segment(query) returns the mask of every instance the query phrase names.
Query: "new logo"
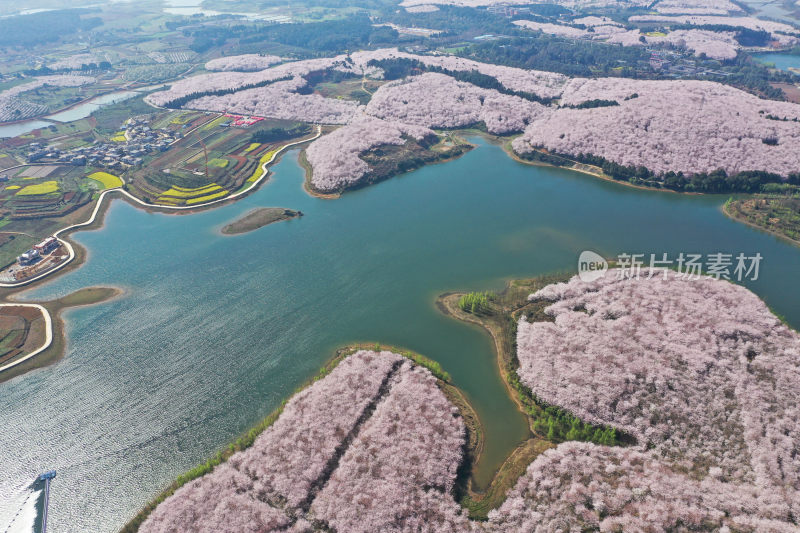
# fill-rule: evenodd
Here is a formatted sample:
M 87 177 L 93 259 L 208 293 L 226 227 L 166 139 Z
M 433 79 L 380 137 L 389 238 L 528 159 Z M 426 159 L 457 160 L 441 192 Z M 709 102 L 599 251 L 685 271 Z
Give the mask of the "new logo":
M 608 269 L 608 263 L 602 256 L 592 251 L 587 250 L 580 253 L 578 264 L 578 274 L 581 281 L 586 282 L 590 282 L 598 279 L 602 277 Z

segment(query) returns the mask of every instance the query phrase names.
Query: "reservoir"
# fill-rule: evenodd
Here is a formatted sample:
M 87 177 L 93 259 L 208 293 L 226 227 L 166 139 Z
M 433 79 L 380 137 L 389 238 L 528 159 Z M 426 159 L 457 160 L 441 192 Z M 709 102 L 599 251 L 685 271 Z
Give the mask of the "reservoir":
M 67 110 L 48 116 L 48 119 L 59 122 L 72 122 L 87 117 L 104 106 L 124 101 L 140 94 L 135 91 L 116 91 L 92 99 Z
M 438 360 L 475 406 L 487 432 L 487 449 L 475 475 L 482 484 L 527 433 L 525 421 L 508 397 L 499 376 L 490 338 L 482 331 L 440 315 L 433 304 L 438 294 L 451 290 L 501 290 L 506 280 L 558 271 L 575 272 L 579 252 L 589 249 L 608 257 L 623 253 L 760 253 L 763 257 L 758 281 L 747 284 L 795 327 L 800 326 L 800 248 L 725 217 L 720 209 L 727 197 L 682 195 L 633 189 L 562 169 L 524 165 L 509 158 L 499 147 L 476 138 L 477 148 L 456 161 L 435 165 L 327 201 L 306 195 L 296 150 L 285 155 L 263 188 L 234 204 L 196 214 L 175 216 L 148 213 L 114 199 L 102 229 L 75 234 L 90 254 L 86 265 L 26 294 L 26 299 L 50 299 L 90 285 L 114 285 L 127 290 L 124 297 L 101 305 L 71 310 L 66 314 L 68 349 L 63 361 L 0 385 L 0 495 L 17 493 L 40 473 L 54 468 L 59 473 L 51 487 L 49 524 L 53 531 L 115 531 L 154 495 L 178 475 L 200 463 L 274 409 L 325 362 L 339 346 L 358 341 L 394 344 Z M 300 209 L 306 216 L 233 237 L 220 236 L 219 228 L 258 206 Z M 0 525 L 6 520 L 0 502 Z

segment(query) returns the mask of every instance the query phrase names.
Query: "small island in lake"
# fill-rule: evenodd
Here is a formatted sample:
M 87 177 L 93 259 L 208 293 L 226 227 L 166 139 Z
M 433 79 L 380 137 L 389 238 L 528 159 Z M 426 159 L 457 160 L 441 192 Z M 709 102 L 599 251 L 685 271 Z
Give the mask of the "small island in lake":
M 252 210 L 244 216 L 223 227 L 221 231 L 224 235 L 235 235 L 250 232 L 270 224 L 280 221 L 303 216 L 302 212 L 284 208 L 272 207 L 265 207 Z

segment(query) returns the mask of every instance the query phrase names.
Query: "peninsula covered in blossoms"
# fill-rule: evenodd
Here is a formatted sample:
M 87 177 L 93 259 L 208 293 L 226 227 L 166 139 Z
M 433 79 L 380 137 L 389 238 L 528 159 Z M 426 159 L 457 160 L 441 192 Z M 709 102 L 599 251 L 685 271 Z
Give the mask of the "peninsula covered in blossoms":
M 213 531 L 234 525 L 241 531 L 484 531 L 505 532 L 583 529 L 651 531 L 679 527 L 749 531 L 793 531 L 798 511 L 798 425 L 792 398 L 798 393 L 800 335 L 782 324 L 754 294 L 727 281 L 704 277 L 689 279 L 670 270 L 647 271 L 638 279 L 613 270 L 591 283 L 578 279 L 546 285 L 528 296 L 510 317 L 518 317 L 514 374 L 508 376 L 529 404 L 532 438 L 542 450 L 529 465 L 520 465 L 505 500 L 480 520 L 456 502 L 468 488 L 457 474 L 472 455 L 469 405 L 453 393 L 438 368 L 428 371 L 422 358 L 385 351 L 358 350 L 335 361 L 335 368 L 293 397 L 251 446 L 235 452 L 223 463 L 200 470 L 135 521 L 141 532 Z M 460 296 L 457 312 L 487 317 L 512 303 L 499 297 Z
M 796 401 L 800 387 L 800 4 L 793 0 L 299 0 L 24 0 L 0 5 L 0 385 L 0 531 L 173 532 L 446 532 L 667 531 L 780 532 L 800 529 L 800 463 Z

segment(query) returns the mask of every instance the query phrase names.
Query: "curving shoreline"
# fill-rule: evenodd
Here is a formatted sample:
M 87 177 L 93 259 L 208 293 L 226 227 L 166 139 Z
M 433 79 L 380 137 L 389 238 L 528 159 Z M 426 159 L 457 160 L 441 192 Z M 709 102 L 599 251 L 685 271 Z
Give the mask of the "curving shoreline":
M 66 343 L 66 337 L 64 329 L 64 320 L 61 315 L 64 310 L 108 302 L 123 295 L 125 290 L 115 287 L 102 287 L 98 286 L 83 288 L 57 299 L 35 303 L 13 301 L 0 304 L 0 307 L 23 307 L 39 309 L 46 324 L 45 339 L 40 347 L 21 358 L 10 362 L 0 367 L 0 383 L 21 375 L 29 371 L 46 366 L 61 359 L 65 355 Z
M 119 192 L 122 198 L 134 204 L 149 210 L 175 213 L 193 210 L 202 210 L 214 205 L 236 199 L 255 190 L 268 176 L 267 167 L 289 148 L 314 140 L 321 135 L 321 127 L 318 126 L 315 135 L 286 144 L 276 150 L 269 159 L 261 164 L 262 173 L 258 180 L 250 183 L 248 187 L 226 197 L 202 204 L 190 206 L 162 206 L 145 202 L 120 187 L 105 190 L 100 193 L 87 220 L 67 226 L 56 231 L 52 234 L 68 252 L 67 259 L 48 270 L 28 279 L 12 283 L 0 283 L 0 289 L 10 289 L 5 298 L 9 299 L 19 291 L 38 281 L 42 280 L 69 267 L 79 267 L 85 259 L 86 254 L 77 244 L 73 245 L 67 234 L 81 228 L 87 228 L 96 224 L 111 202 L 103 202 L 109 194 Z M 64 300 L 82 293 L 91 293 L 99 288 L 89 287 L 78 291 L 56 301 L 37 303 L 0 303 L 0 307 L 14 307 L 19 306 L 36 308 L 41 312 L 46 324 L 46 341 L 36 350 L 22 358 L 0 367 L 0 382 L 10 379 L 33 369 L 45 366 L 59 359 L 64 355 L 66 341 L 63 329 L 63 322 L 58 315 L 63 308 L 98 303 L 109 300 L 123 293 L 121 289 L 100 289 L 106 291 L 98 300 L 81 303 L 58 305 Z M 47 360 L 33 358 L 45 352 L 52 351 L 51 347 L 54 351 Z M 55 308 L 52 313 L 47 307 L 48 305 Z
M 580 477 L 587 476 L 586 472 L 597 472 L 599 478 L 592 478 L 595 482 L 608 484 L 600 487 L 601 492 L 608 495 L 621 494 L 622 504 L 615 503 L 609 506 L 609 516 L 621 519 L 630 515 L 636 515 L 640 506 L 629 499 L 631 487 L 635 488 L 648 469 L 655 476 L 647 480 L 652 483 L 659 483 L 667 479 L 663 489 L 647 496 L 646 500 L 635 498 L 636 503 L 646 501 L 645 505 L 655 502 L 688 501 L 700 501 L 696 511 L 723 522 L 730 520 L 734 523 L 741 518 L 765 519 L 757 524 L 782 525 L 789 526 L 795 522 L 773 509 L 757 510 L 750 504 L 737 509 L 738 503 L 729 504 L 724 497 L 718 502 L 714 500 L 720 494 L 727 496 L 729 491 L 736 496 L 736 491 L 755 502 L 757 497 L 747 492 L 756 485 L 742 484 L 734 480 L 721 479 L 711 470 L 697 480 L 675 462 L 661 458 L 649 449 L 649 441 L 645 439 L 628 440 L 623 436 L 609 440 L 595 437 L 565 434 L 545 435 L 534 422 L 537 415 L 534 410 L 546 411 L 548 415 L 557 415 L 556 411 L 567 416 L 566 422 L 575 432 L 578 422 L 585 428 L 609 428 L 613 426 L 584 423 L 567 402 L 541 403 L 537 398 L 538 391 L 531 385 L 527 389 L 522 383 L 522 375 L 516 367 L 509 369 L 519 378 L 516 383 L 510 383 L 513 394 L 519 394 L 530 418 L 533 437 L 512 451 L 492 481 L 492 486 L 482 494 L 477 494 L 471 490 L 464 475 L 468 475 L 477 442 L 473 437 L 476 427 L 470 423 L 473 410 L 460 390 L 450 384 L 446 374 L 435 361 L 430 361 L 416 353 L 378 344 L 371 345 L 362 343 L 338 350 L 335 356 L 316 375 L 299 388 L 274 411 L 239 439 L 202 465 L 179 477 L 123 527 L 122 532 L 129 533 L 136 531 L 147 520 L 145 531 L 156 531 L 154 524 L 190 524 L 196 519 L 194 513 L 185 514 L 187 510 L 199 512 L 199 517 L 216 510 L 217 503 L 198 496 L 198 488 L 204 481 L 193 481 L 211 474 L 210 479 L 228 480 L 231 468 L 249 476 L 254 475 L 253 470 L 243 464 L 252 465 L 240 454 L 227 465 L 223 465 L 231 456 L 246 449 L 255 443 L 271 438 L 268 434 L 264 439 L 258 436 L 276 422 L 288 427 L 285 419 L 278 418 L 296 416 L 297 411 L 291 408 L 293 397 L 316 381 L 329 375 L 338 364 L 350 355 L 357 352 L 388 353 L 399 358 L 408 358 L 415 364 L 425 367 L 438 379 L 436 384 L 449 402 L 452 413 L 464 420 L 467 440 L 463 442 L 455 484 L 442 493 L 453 497 L 455 502 L 446 498 L 456 516 L 461 520 L 460 524 L 468 524 L 468 519 L 482 521 L 471 523 L 485 525 L 484 531 L 521 531 L 526 529 L 519 525 L 510 529 L 501 527 L 506 523 L 522 522 L 526 524 L 539 523 L 538 513 L 543 509 L 551 514 L 550 523 L 560 523 L 551 517 L 566 516 L 576 524 L 581 524 L 585 521 L 596 525 L 604 519 L 603 510 L 588 509 L 595 514 L 587 515 L 580 510 L 565 509 L 560 505 L 564 500 L 563 491 L 568 490 L 566 486 L 552 494 L 539 490 L 527 491 L 526 487 L 530 486 L 547 488 L 558 487 L 564 480 L 559 472 L 554 477 L 549 469 L 553 461 L 560 461 L 565 469 L 571 469 L 573 464 L 581 466 L 575 472 L 563 471 L 579 478 L 576 486 L 585 487 L 589 483 Z M 346 505 L 351 505 L 367 516 L 374 516 L 386 523 L 397 523 L 398 517 L 392 514 L 395 508 L 404 509 L 399 516 L 408 516 L 415 511 L 426 512 L 425 502 L 403 502 L 375 503 L 374 499 L 354 499 L 347 496 L 364 488 L 362 473 L 369 480 L 377 478 L 375 472 L 364 474 L 369 469 L 365 469 L 357 476 L 352 476 L 353 471 L 342 465 L 351 465 L 358 461 L 351 456 L 348 464 L 346 454 L 354 439 L 347 440 L 352 431 L 342 441 L 343 445 L 335 450 L 334 459 L 328 461 L 329 468 L 316 480 L 321 480 L 320 485 L 313 485 L 309 496 L 304 501 L 309 505 L 298 507 L 284 498 L 259 499 L 281 517 L 285 512 L 292 524 L 300 519 L 307 520 L 301 524 L 309 526 L 302 531 L 325 529 L 340 518 L 340 507 L 327 505 L 332 501 Z M 554 317 L 548 310 L 554 303 L 553 297 L 542 293 L 549 290 L 557 292 L 565 283 L 552 283 L 564 277 L 555 274 L 535 278 L 510 281 L 502 294 L 491 296 L 489 311 L 473 314 L 459 311 L 458 296 L 465 293 L 448 293 L 439 297 L 437 304 L 442 311 L 449 311 L 448 315 L 454 318 L 478 324 L 490 331 L 498 344 L 504 345 L 508 334 L 517 339 L 517 319 L 524 324 L 540 324 L 546 327 L 555 324 Z M 661 516 L 648 517 L 644 523 L 664 525 L 681 524 L 681 510 Z M 246 512 L 248 508 L 244 506 L 248 499 L 230 501 L 226 509 L 235 513 L 239 511 Z M 356 435 L 375 410 L 369 406 L 354 425 Z M 722 282 L 708 278 L 708 283 L 716 283 L 716 296 L 724 299 L 730 287 Z M 190 481 L 195 483 L 184 489 L 155 514 L 156 518 L 148 520 L 148 515 Z M 373 406 L 387 395 L 387 390 L 384 386 L 399 366 L 395 366 L 373 400 Z M 236 482 L 234 486 L 240 495 L 252 490 L 252 485 Z M 278 461 L 281 476 L 293 474 L 292 466 Z M 771 422 L 764 422 L 762 426 L 778 434 L 782 427 Z M 329 499 L 333 493 L 335 498 L 315 507 L 317 496 L 322 493 Z M 781 326 L 773 333 L 782 339 L 790 333 Z M 335 491 L 342 490 L 350 481 L 362 484 L 344 491 L 344 496 Z M 510 356 L 519 364 L 516 350 L 499 355 Z M 682 298 L 682 289 L 673 285 L 675 298 Z M 759 357 L 767 358 L 765 365 L 770 366 L 773 362 L 766 353 L 759 353 Z M 618 479 L 623 479 L 623 493 L 616 492 Z M 371 531 L 368 526 L 355 528 L 351 522 L 351 529 L 359 531 Z M 735 288 L 729 296 L 738 297 L 743 289 Z M 644 474 L 637 465 L 643 460 L 647 461 Z M 709 492 L 711 500 L 702 500 L 701 492 Z M 605 466 L 609 461 L 620 467 L 609 470 Z M 267 528 L 271 530 L 285 530 L 280 524 Z M 578 312 L 570 302 L 566 312 Z M 520 359 L 530 356 L 523 349 L 519 354 Z M 394 475 L 403 477 L 404 470 L 400 467 Z M 729 346 L 728 350 L 734 357 L 739 352 Z M 679 487 L 676 495 L 665 489 Z M 660 422 L 646 421 L 648 428 Z M 471 420 L 478 423 L 476 431 L 480 432 L 479 422 L 476 417 Z M 413 490 L 413 479 L 405 489 Z M 470 529 L 451 528 L 450 531 L 465 531 Z M 763 380 L 766 388 L 770 387 L 770 380 Z M 530 299 L 531 291 L 540 296 Z M 270 475 L 271 467 L 267 467 L 265 476 Z M 444 435 L 441 445 L 446 446 L 447 442 Z M 723 462 L 723 455 L 713 456 Z M 274 452 L 272 465 L 279 454 Z M 533 514 L 533 518 L 529 521 L 526 513 Z M 731 509 L 730 513 L 718 511 L 722 509 Z M 790 360 L 791 353 L 781 356 Z M 283 488 L 279 487 L 275 491 L 280 495 Z M 749 293 L 751 298 L 760 301 L 755 295 Z M 775 328 L 774 322 L 764 327 Z M 564 461 L 560 459 L 565 453 L 568 460 Z M 630 458 L 634 464 L 623 463 Z M 761 529 L 755 528 L 742 531 L 757 531 Z M 772 497 L 767 490 L 763 495 Z M 275 450 L 262 445 L 262 449 Z M 780 449 L 776 447 L 774 453 L 780 453 Z M 576 277 L 572 277 L 570 282 L 575 283 Z M 264 461 L 265 454 L 257 460 Z M 630 510 L 629 505 L 634 505 L 634 511 Z M 282 408 L 288 405 L 285 414 Z M 423 415 L 414 411 L 414 416 Z M 280 434 L 283 429 L 274 429 Z M 374 450 L 369 443 L 368 450 Z M 579 457 L 570 457 L 574 453 Z M 760 358 L 754 365 L 759 365 Z M 424 414 L 422 420 L 428 419 Z M 463 509 L 469 512 L 468 517 Z M 554 433 L 551 425 L 550 433 Z M 688 382 L 691 387 L 691 377 Z

